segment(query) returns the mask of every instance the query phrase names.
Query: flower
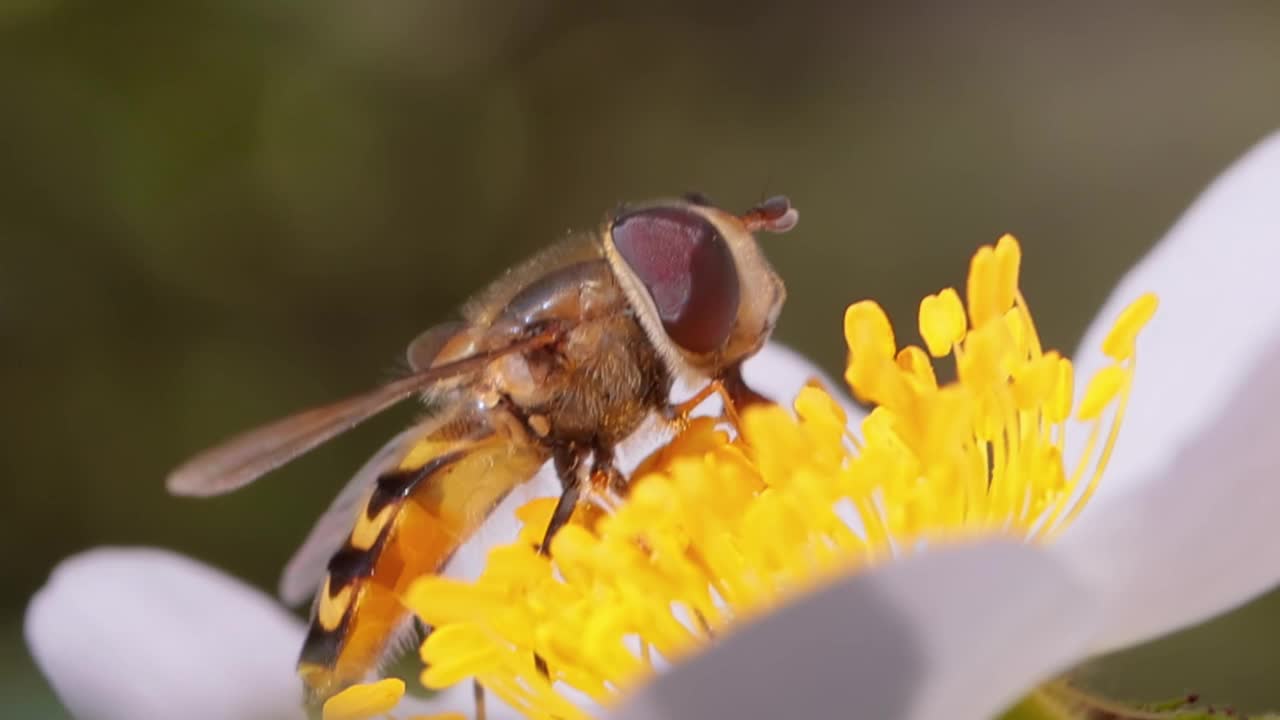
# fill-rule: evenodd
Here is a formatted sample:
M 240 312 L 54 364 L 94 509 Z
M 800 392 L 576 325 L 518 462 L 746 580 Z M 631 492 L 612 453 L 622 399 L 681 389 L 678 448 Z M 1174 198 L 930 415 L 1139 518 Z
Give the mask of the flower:
M 919 325 L 930 355 L 955 357 L 957 381 L 940 385 L 922 346 L 898 347 L 886 314 L 872 301 L 857 302 L 845 315 L 850 388 L 877 407 L 861 422 L 861 440 L 850 436 L 842 407 L 819 387 L 804 387 L 795 398 L 796 419 L 778 406 L 747 407 L 733 442 L 709 417 L 695 422 L 638 469 L 626 498 L 602 497 L 603 510 L 587 508 L 553 540 L 548 558 L 537 549 L 555 503 L 552 497 L 522 507 L 523 537 L 490 553 L 489 563 L 475 584 L 442 577 L 420 578 L 403 599 L 434 631 L 422 646 L 425 687 L 444 688 L 473 677 L 528 716 L 546 720 L 586 716 L 565 692 L 569 690 L 606 704 L 650 677 L 661 661 L 681 661 L 734 627 L 828 581 L 957 538 L 992 536 L 1032 539 L 1052 537 L 1070 524 L 1094 492 L 1113 449 L 1133 375 L 1135 337 L 1156 311 L 1156 298 L 1146 294 L 1125 309 L 1103 342 L 1112 361 L 1092 377 L 1075 413 L 1088 438 L 1073 467 L 1063 466 L 1074 376 L 1072 363 L 1053 351 L 1045 352 L 1017 285 L 1021 251 L 1014 238 L 1007 236 L 975 254 L 968 282 L 968 308 L 950 287 L 920 303 Z
M 804 589 L 634 691 L 611 718 L 828 716 L 918 718 L 988 717 L 1045 678 L 1084 658 L 1175 630 L 1242 603 L 1280 580 L 1272 518 L 1280 486 L 1271 481 L 1280 465 L 1280 438 L 1267 419 L 1280 385 L 1269 371 L 1280 348 L 1280 293 L 1272 288 L 1270 273 L 1280 256 L 1280 208 L 1272 200 L 1280 175 L 1280 134 L 1259 145 L 1215 182 L 1153 251 L 1120 284 L 1074 358 L 1077 377 L 1090 377 L 1114 362 L 1100 350 L 1111 323 L 1128 303 L 1150 289 L 1160 295 L 1161 309 L 1140 338 L 1141 370 L 1133 377 L 1122 435 L 1092 501 L 1051 545 L 992 538 L 935 548 Z M 65 562 L 29 607 L 26 633 L 34 654 L 73 713 L 96 717 L 149 717 L 160 713 L 199 717 L 214 695 L 222 709 L 284 707 L 282 673 L 292 675 L 291 658 L 280 672 L 266 667 L 285 637 L 282 615 L 266 599 L 190 562 L 151 551 L 97 551 Z M 226 628 L 241 628 L 261 645 L 256 658 L 247 661 L 242 643 Z M 191 642 L 172 643 L 183 635 L 203 640 L 205 655 L 191 661 Z M 167 605 L 180 602 L 194 611 L 189 617 Z M 1070 427 L 1065 442 L 1084 442 Z M 156 589 L 189 588 L 163 597 Z M 121 637 L 121 628 L 134 628 L 136 636 Z
M 553 541 L 547 557 L 537 550 L 556 502 L 548 497 L 521 508 L 524 531 L 517 542 L 495 549 L 475 583 L 428 575 L 409 588 L 404 601 L 434 630 L 422 646 L 424 686 L 442 689 L 473 678 L 533 719 L 586 718 L 571 692 L 607 706 L 650 677 L 661 663 L 682 661 L 734 628 L 828 582 L 946 542 L 994 536 L 1034 541 L 1054 537 L 1070 525 L 1094 492 L 1114 447 L 1134 372 L 1136 334 L 1154 316 L 1157 300 L 1147 293 L 1122 311 L 1102 343 L 1111 361 L 1090 379 L 1073 417 L 1089 429 L 1078 458 L 1067 460 L 1065 428 L 1072 415 L 1073 364 L 1053 351 L 1045 352 L 1017 285 L 1021 251 L 1017 241 L 1007 236 L 977 252 L 970 267 L 966 306 L 952 288 L 924 298 L 918 322 L 931 356 L 954 356 L 959 379 L 940 385 L 924 348 L 898 345 L 886 314 L 874 301 L 856 302 L 845 315 L 850 388 L 876 407 L 862 422 L 860 440 L 850 434 L 842 407 L 822 389 L 808 385 L 795 397 L 796 418 L 779 406 L 748 407 L 733 441 L 711 418 L 700 418 L 636 470 L 627 498 L 599 497 L 600 507 L 584 507 Z
M 1078 376 L 1088 376 L 1111 362 L 1101 349 L 1111 321 L 1132 299 L 1149 290 L 1160 295 L 1161 312 L 1142 333 L 1142 370 L 1135 376 L 1121 442 L 1110 459 L 1106 479 L 1087 509 L 1056 543 L 1043 548 L 993 541 L 924 554 L 837 582 L 728 636 L 708 652 L 642 688 L 612 718 L 828 716 L 837 708 L 846 717 L 947 718 L 988 717 L 1046 678 L 1090 656 L 1163 635 L 1238 606 L 1280 582 L 1280 537 L 1274 532 L 1280 431 L 1269 418 L 1280 389 L 1273 367 L 1280 349 L 1280 295 L 1270 277 L 1280 255 L 1280 206 L 1273 198 L 1280 175 L 1280 134 L 1271 135 L 1217 179 L 1158 244 L 1116 287 L 1075 355 Z M 761 683 L 753 678 L 776 677 L 785 666 L 785 679 Z

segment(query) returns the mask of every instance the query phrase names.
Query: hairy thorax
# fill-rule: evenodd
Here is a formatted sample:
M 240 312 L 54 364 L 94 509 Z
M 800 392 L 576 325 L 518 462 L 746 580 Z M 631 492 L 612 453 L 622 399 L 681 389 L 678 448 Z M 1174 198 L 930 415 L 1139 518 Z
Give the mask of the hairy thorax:
M 587 445 L 610 446 L 617 444 L 634 432 L 648 415 L 666 403 L 671 387 L 670 375 L 652 345 L 644 341 L 643 330 L 630 314 L 619 315 L 584 327 L 571 335 L 563 351 L 567 367 L 547 401 L 532 411 L 548 415 L 554 440 Z
M 437 364 L 503 345 L 541 329 L 558 330 L 560 337 L 554 344 L 497 358 L 486 371 L 481 395 L 486 405 L 504 407 L 524 425 L 531 436 L 550 446 L 612 447 L 634 432 L 649 415 L 667 404 L 672 383 L 670 370 L 646 332 L 618 282 L 595 244 L 579 241 L 561 245 L 545 259 L 538 259 L 539 271 L 532 281 L 514 288 L 507 278 L 503 293 L 492 289 L 483 294 L 484 303 L 473 302 L 464 313 L 467 320 L 441 334 L 429 363 Z
M 553 445 L 571 444 L 598 447 L 614 446 L 635 431 L 649 414 L 665 405 L 671 389 L 670 373 L 633 314 L 618 301 L 612 307 L 573 328 L 555 345 L 509 356 L 494 364 L 490 377 L 493 399 L 508 403 L 513 412 L 524 419 L 535 436 Z M 615 287 L 595 287 L 590 291 L 596 295 L 594 311 L 601 311 L 606 296 L 620 296 Z

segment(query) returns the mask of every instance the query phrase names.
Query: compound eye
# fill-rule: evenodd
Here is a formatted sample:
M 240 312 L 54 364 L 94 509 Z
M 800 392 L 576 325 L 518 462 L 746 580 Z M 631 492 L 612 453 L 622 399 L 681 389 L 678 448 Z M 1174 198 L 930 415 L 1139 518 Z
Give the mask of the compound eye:
M 738 311 L 740 292 L 737 269 L 729 245 L 711 222 L 699 214 L 682 207 L 659 207 L 640 210 L 618 217 L 612 225 L 611 234 L 618 253 L 649 292 L 667 334 L 673 342 L 691 353 L 707 353 L 720 348 L 728 338 Z

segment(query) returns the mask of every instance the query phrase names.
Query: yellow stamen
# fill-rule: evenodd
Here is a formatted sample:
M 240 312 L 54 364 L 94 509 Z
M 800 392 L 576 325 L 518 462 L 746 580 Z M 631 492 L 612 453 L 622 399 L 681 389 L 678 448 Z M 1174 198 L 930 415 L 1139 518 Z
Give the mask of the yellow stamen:
M 935 371 L 925 352 L 917 346 L 906 346 L 898 354 L 896 360 L 900 368 L 917 383 L 923 388 L 936 389 L 937 383 Z
M 1021 256 L 1021 250 L 1016 240 L 1010 234 L 1000 238 L 995 247 L 985 246 L 974 255 L 970 267 L 967 287 L 968 307 L 972 328 L 978 328 L 1001 316 L 1012 307 L 1016 295 Z
M 1096 420 L 1106 408 L 1112 404 L 1118 394 L 1127 387 L 1130 377 L 1130 371 L 1124 367 L 1113 365 L 1104 368 L 1090 381 L 1078 411 L 1078 417 L 1082 420 Z
M 964 307 L 955 288 L 947 288 L 936 294 L 928 296 L 921 301 L 919 312 L 919 330 L 933 358 L 941 358 L 950 353 L 955 345 L 963 340 L 967 328 Z
M 1138 333 L 1154 315 L 1158 305 L 1157 297 L 1151 292 L 1140 297 L 1126 308 L 1117 319 L 1113 327 L 1104 340 L 1102 346 L 1104 353 L 1118 362 L 1126 360 L 1134 354 L 1135 341 Z
M 626 499 L 580 509 L 552 542 L 549 558 L 536 552 L 555 500 L 537 500 L 518 511 L 525 526 L 518 543 L 492 550 L 486 569 L 474 584 L 427 576 L 411 586 L 403 601 L 435 630 L 422 645 L 423 684 L 437 689 L 471 677 L 530 718 L 586 718 L 571 696 L 607 705 L 666 663 L 678 663 L 729 629 L 836 575 L 851 573 L 927 547 L 984 535 L 1011 536 L 1029 542 L 1049 541 L 1076 518 L 1097 487 L 1116 442 L 1133 379 L 1136 335 L 1155 312 L 1156 298 L 1146 294 L 1122 313 L 1102 346 L 1114 363 L 1093 376 L 1073 417 L 1074 366 L 1054 350 L 1045 351 L 1018 282 L 1022 251 L 1014 238 L 1004 235 L 994 247 L 979 248 L 970 266 L 965 305 L 956 290 L 947 288 L 921 302 L 918 321 L 924 345 L 899 348 L 886 313 L 872 300 L 853 304 L 843 318 L 849 357 L 845 376 L 857 398 L 875 404 L 854 438 L 840 404 L 813 383 L 800 390 L 791 412 L 776 406 L 750 406 L 735 429 L 697 418 L 638 467 Z M 1082 453 L 1068 459 L 1064 446 L 1067 422 L 1083 423 L 1088 432 Z M 931 358 L 954 358 L 958 380 L 940 385 Z
M 896 349 L 892 326 L 887 316 L 877 303 L 868 300 L 851 305 L 847 310 L 845 316 L 845 336 L 850 352 L 854 354 L 864 354 L 884 358 L 892 358 Z
M 366 720 L 387 714 L 398 704 L 405 691 L 404 681 L 396 678 L 388 678 L 377 682 L 350 687 L 328 699 L 324 704 L 322 714 L 324 720 Z

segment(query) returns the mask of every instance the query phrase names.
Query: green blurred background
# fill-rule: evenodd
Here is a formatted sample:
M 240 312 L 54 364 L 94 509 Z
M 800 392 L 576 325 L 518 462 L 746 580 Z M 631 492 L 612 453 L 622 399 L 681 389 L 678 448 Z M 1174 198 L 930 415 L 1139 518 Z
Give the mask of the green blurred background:
M 164 472 L 192 451 L 251 424 L 368 386 L 398 368 L 403 344 L 506 266 L 573 227 L 588 226 L 619 201 L 700 189 L 733 209 L 784 191 L 803 212 L 797 232 L 764 241 L 791 290 L 778 335 L 836 371 L 842 362 L 840 315 L 846 302 L 873 295 L 908 325 L 920 295 L 961 281 L 970 249 L 1011 230 L 1025 241 L 1025 288 L 1051 344 L 1070 349 L 1110 286 L 1221 168 L 1280 122 L 1280 2 L 1064 4 L 1051 10 L 976 4 L 894 4 L 887 10 L 834 2 L 580 3 L 531 0 L 119 2 L 7 1 L 0 6 L 0 387 L 3 398 L 0 659 L 0 715 L 58 717 L 62 711 L 31 662 L 20 635 L 24 605 L 59 558 L 97 544 L 158 544 L 195 555 L 269 589 L 290 552 L 348 474 L 412 412 L 392 413 L 245 492 L 205 502 L 172 500 L 161 490 Z M 1199 690 L 1208 700 L 1249 708 L 1280 707 L 1274 669 L 1280 666 L 1280 597 L 1269 598 L 1217 623 L 1094 665 L 1084 676 L 1094 687 L 1143 698 Z

